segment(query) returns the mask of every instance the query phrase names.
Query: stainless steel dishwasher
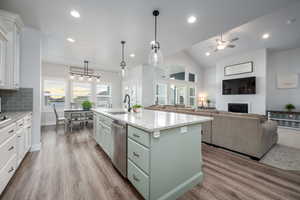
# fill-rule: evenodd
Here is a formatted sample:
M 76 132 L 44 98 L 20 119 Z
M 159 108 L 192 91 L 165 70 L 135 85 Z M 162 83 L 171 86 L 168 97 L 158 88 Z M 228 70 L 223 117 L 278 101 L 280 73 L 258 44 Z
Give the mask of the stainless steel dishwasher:
M 113 143 L 112 160 L 113 164 L 118 171 L 125 177 L 127 177 L 127 124 L 117 120 L 114 120 L 112 124 L 112 135 Z

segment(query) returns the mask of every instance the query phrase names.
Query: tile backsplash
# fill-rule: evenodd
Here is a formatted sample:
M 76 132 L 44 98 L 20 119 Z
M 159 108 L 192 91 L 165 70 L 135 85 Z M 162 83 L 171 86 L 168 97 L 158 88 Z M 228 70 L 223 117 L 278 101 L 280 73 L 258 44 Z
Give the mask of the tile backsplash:
M 32 111 L 33 109 L 33 88 L 19 88 L 21 89 L 15 91 L 7 90 L 0 90 L 0 96 L 2 100 L 1 103 L 2 112 L 24 111 Z

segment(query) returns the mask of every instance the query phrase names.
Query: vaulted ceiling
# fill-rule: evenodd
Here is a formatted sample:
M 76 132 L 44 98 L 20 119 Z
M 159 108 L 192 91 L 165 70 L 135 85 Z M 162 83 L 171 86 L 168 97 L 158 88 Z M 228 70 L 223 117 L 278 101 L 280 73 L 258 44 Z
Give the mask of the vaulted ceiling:
M 299 2 L 276 11 L 230 30 L 223 35 L 225 40 L 229 40 L 238 36 L 239 40 L 233 43 L 237 46 L 232 49 L 226 49 L 221 51 L 213 52 L 216 47 L 216 40 L 220 36 L 213 37 L 207 40 L 200 42 L 185 50 L 203 67 L 215 67 L 217 62 L 227 57 L 253 50 L 265 48 L 271 51 L 279 51 L 294 48 L 300 48 L 300 2 Z M 262 39 L 262 35 L 267 33 L 271 36 L 266 40 Z M 210 56 L 206 56 L 206 52 L 210 52 Z
M 159 28 L 158 31 L 158 40 L 160 41 L 164 55 L 166 56 L 196 44 L 220 33 L 231 29 L 296 2 L 298 0 L 228 0 L 224 1 L 218 0 L 134 0 L 127 1 L 121 0 L 111 0 L 107 1 L 101 0 L 25 0 L 1 0 L 0 8 L 20 14 L 26 25 L 41 30 L 43 36 L 42 45 L 42 53 L 44 61 L 67 64 L 81 64 L 84 59 L 90 60 L 94 66 L 108 70 L 120 70 L 119 66 L 121 51 L 120 40 L 127 40 L 126 51 L 128 65 L 134 65 L 146 63 L 150 47 L 149 43 L 153 40 L 153 25 L 152 9 L 159 9 L 161 13 L 158 19 Z M 79 10 L 82 18 L 76 19 L 71 17 L 69 13 L 73 9 Z M 190 15 L 195 15 L 198 19 L 195 24 L 188 24 L 185 19 Z M 75 38 L 76 42 L 71 44 L 65 39 L 69 37 Z M 136 57 L 131 59 L 128 55 L 135 52 Z

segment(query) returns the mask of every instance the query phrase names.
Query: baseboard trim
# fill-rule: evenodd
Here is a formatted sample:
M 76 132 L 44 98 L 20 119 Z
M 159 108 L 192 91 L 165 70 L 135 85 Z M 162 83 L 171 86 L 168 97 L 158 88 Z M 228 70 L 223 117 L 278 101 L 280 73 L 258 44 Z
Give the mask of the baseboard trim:
M 203 179 L 203 173 L 201 172 L 199 172 L 192 177 L 187 180 L 170 191 L 157 199 L 160 200 L 171 200 L 176 199 L 183 194 L 191 189 L 195 186 L 200 183 L 202 183 Z
M 30 149 L 30 152 L 40 151 L 41 147 L 41 143 L 33 145 L 32 145 Z

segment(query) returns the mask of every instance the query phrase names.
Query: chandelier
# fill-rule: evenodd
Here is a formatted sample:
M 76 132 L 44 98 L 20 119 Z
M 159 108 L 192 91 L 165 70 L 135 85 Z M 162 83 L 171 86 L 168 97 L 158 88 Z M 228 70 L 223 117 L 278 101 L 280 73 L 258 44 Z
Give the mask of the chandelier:
M 77 79 L 81 81 L 86 80 L 91 81 L 95 81 L 99 82 L 101 76 L 98 74 L 93 70 L 88 68 L 89 61 L 85 60 L 84 63 L 84 68 L 76 67 L 71 66 L 70 69 L 70 79 L 75 80 L 73 79 L 79 78 Z

